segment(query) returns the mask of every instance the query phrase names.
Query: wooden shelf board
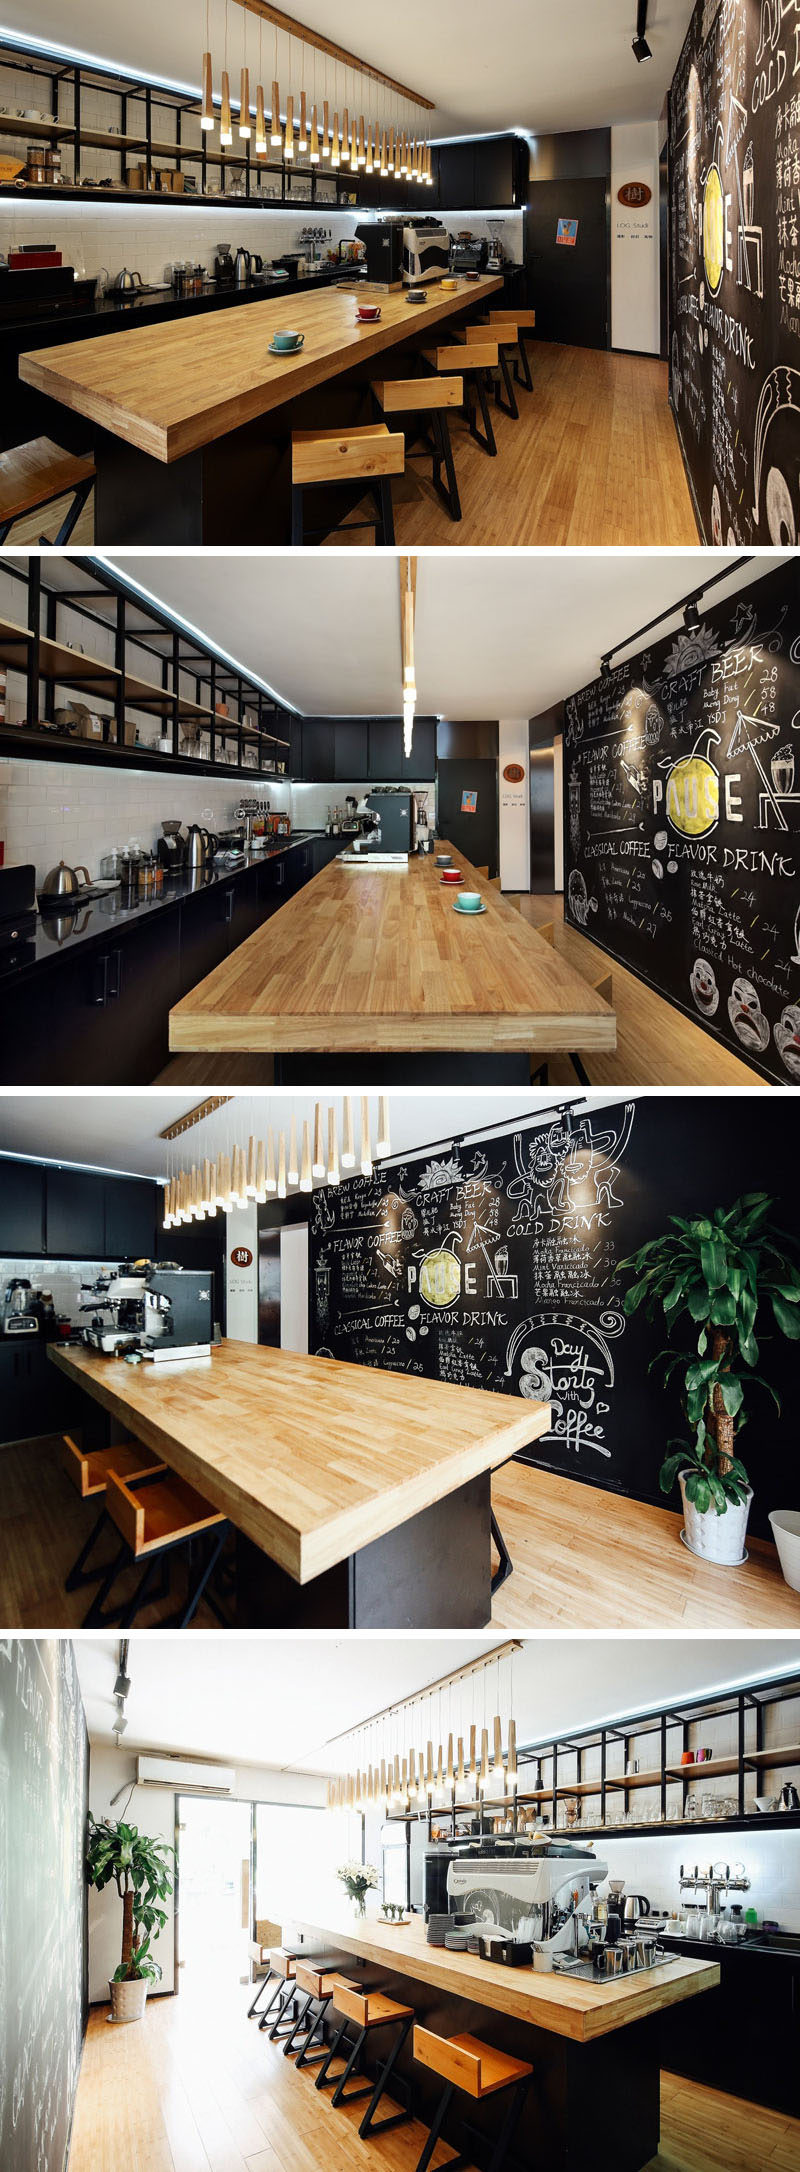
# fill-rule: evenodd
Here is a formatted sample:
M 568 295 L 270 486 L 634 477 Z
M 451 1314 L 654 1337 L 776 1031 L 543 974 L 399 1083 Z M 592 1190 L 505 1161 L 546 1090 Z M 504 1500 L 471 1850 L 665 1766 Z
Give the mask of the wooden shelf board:
M 236 764 L 212 763 L 209 759 L 191 755 L 166 754 L 149 746 L 135 745 L 119 746 L 114 742 L 99 742 L 21 726 L 0 724 L 0 754 L 47 760 L 66 760 L 70 762 L 104 762 L 113 767 L 151 767 L 172 775 L 196 775 L 200 777 L 239 779 L 256 781 L 275 778 L 276 772 L 268 768 L 252 768 Z M 299 781 L 286 777 L 281 773 L 281 781 Z
M 712 1758 L 712 1759 L 690 1764 L 667 1764 L 667 1779 L 671 1781 L 715 1777 L 730 1777 L 738 1775 L 739 1767 L 738 1757 Z
M 661 1785 L 662 1774 L 660 1768 L 652 1769 L 637 1774 L 606 1776 L 606 1789 L 623 1790 Z
M 74 137 L 75 131 L 73 126 L 55 121 L 34 121 L 18 115 L 0 115 L 0 136 L 8 136 L 31 141 L 39 139 L 54 140 L 67 140 Z
M 746 1766 L 752 1765 L 760 1768 L 775 1769 L 786 1766 L 800 1764 L 800 1743 L 791 1745 L 782 1745 L 760 1751 L 745 1752 L 744 1761 Z

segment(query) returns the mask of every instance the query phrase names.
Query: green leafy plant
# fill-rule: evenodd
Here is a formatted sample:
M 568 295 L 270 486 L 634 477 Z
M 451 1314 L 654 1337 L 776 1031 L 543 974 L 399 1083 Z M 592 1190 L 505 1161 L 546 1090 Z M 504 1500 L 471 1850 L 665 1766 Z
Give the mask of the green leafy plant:
M 97 1820 L 90 1816 L 86 1850 L 86 1874 L 89 1885 L 100 1891 L 113 1880 L 122 1901 L 123 1915 L 121 1961 L 113 1976 L 114 1983 L 145 1978 L 156 1983 L 162 1976 L 161 1966 L 151 1952 L 152 1940 L 168 1921 L 164 1904 L 173 1891 L 172 1869 L 168 1859 L 174 1856 L 174 1850 L 167 1842 L 141 1834 L 137 1827 L 121 1821 Z
M 627 1317 L 643 1306 L 649 1321 L 663 1313 L 670 1332 L 677 1324 L 697 1330 L 695 1347 L 659 1351 L 648 1370 L 663 1364 L 665 1381 L 682 1367 L 682 1402 L 692 1439 L 689 1443 L 670 1440 L 660 1475 L 661 1491 L 670 1492 L 679 1472 L 686 1472 L 686 1495 L 701 1514 L 713 1507 L 718 1515 L 747 1500 L 750 1481 L 734 1447 L 749 1414 L 744 1407 L 746 1390 L 757 1382 L 781 1409 L 774 1387 L 756 1370 L 760 1349 L 756 1331 L 768 1306 L 775 1325 L 790 1340 L 800 1340 L 800 1271 L 785 1246 L 795 1243 L 771 1219 L 774 1200 L 765 1192 L 743 1194 L 731 1207 L 689 1220 L 670 1215 L 668 1231 L 644 1244 L 621 1268 L 633 1276 L 622 1305 Z

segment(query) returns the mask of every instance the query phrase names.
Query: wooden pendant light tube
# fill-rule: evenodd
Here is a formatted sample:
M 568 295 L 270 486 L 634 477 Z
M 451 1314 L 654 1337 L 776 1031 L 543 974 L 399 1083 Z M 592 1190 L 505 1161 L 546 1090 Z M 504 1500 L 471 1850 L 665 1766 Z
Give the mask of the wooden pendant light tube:
M 273 1127 L 269 1125 L 267 1140 L 266 1190 L 269 1195 L 276 1192 L 275 1148 Z
M 244 65 L 241 70 L 240 89 L 240 104 L 239 135 L 241 139 L 248 140 L 251 134 L 250 109 L 249 69 Z
M 318 1101 L 315 1105 L 314 1122 L 314 1146 L 312 1172 L 314 1178 L 322 1180 L 325 1175 L 325 1167 L 323 1147 L 323 1122 L 321 1105 Z
M 299 1178 L 297 1144 L 296 1115 L 292 1113 L 290 1124 L 289 1153 L 287 1179 L 289 1185 L 297 1185 Z
M 223 70 L 221 79 L 220 145 L 224 147 L 231 147 L 233 140 L 230 101 L 229 73 Z
M 217 1163 L 214 1159 L 210 1164 L 209 1189 L 209 1213 L 216 1215 L 218 1208 L 218 1192 Z
M 429 1798 L 432 1794 L 435 1785 L 432 1742 L 428 1740 L 426 1746 L 425 1788 Z
M 413 1746 L 409 1752 L 408 1777 L 408 1794 L 410 1799 L 416 1799 L 418 1791 L 417 1787 L 416 1768 L 416 1755 Z
M 502 1729 L 500 1715 L 494 1715 L 494 1748 L 493 1765 L 494 1775 L 504 1783 L 505 1777 L 505 1769 L 502 1744 Z
M 315 166 L 320 164 L 320 151 L 317 108 L 314 103 L 311 114 L 310 143 L 310 163 Z
M 279 1146 L 279 1164 L 277 1190 L 277 1197 L 284 1200 L 287 1195 L 286 1160 L 286 1150 L 285 1135 L 281 1131 Z
M 272 82 L 272 98 L 270 136 L 270 142 L 273 147 L 280 147 L 282 142 L 282 135 L 280 117 L 280 98 L 279 85 L 277 81 Z
M 298 143 L 298 151 L 302 153 L 308 150 L 307 118 L 306 111 L 306 91 L 302 90 L 300 96 L 300 113 Z
M 329 1107 L 328 1114 L 328 1151 L 327 1182 L 329 1186 L 338 1187 L 340 1182 L 338 1147 L 335 1112 L 334 1108 Z
M 381 132 L 380 155 L 380 173 L 384 178 L 387 174 L 387 136 L 386 129 L 384 126 Z
M 349 1169 L 355 1166 L 352 1099 L 349 1095 L 344 1097 L 343 1110 L 343 1138 L 341 1160 L 342 1168 Z
M 331 164 L 334 169 L 340 167 L 340 145 L 338 111 L 334 111 L 331 150 Z
M 285 135 L 284 144 L 284 157 L 288 162 L 294 159 L 294 133 L 293 100 L 291 94 L 287 98 Z
M 256 155 L 262 157 L 266 155 L 267 149 L 267 140 L 264 93 L 263 86 L 259 82 L 256 93 L 256 136 L 255 141 Z
M 480 1790 L 483 1795 L 487 1794 L 491 1785 L 491 1777 L 489 1765 L 488 1738 L 488 1730 L 484 1728 L 481 1734 L 481 1753 Z
M 477 1741 L 477 1729 L 475 1725 L 470 1725 L 470 1741 L 468 1778 L 473 1783 L 477 1783 L 478 1774 L 477 1769 L 476 1749 Z
M 361 1096 L 361 1136 L 360 1159 L 361 1173 L 365 1176 L 372 1175 L 372 1161 L 370 1145 L 369 1114 L 369 1105 L 368 1096 Z
M 304 1120 L 302 1130 L 302 1156 L 299 1186 L 302 1193 L 311 1193 L 313 1186 L 311 1160 L 310 1131 L 308 1121 Z
M 445 1777 L 448 1787 L 452 1788 L 454 1783 L 453 1738 L 452 1732 L 448 1736 L 446 1773 Z
M 391 126 L 389 133 L 388 156 L 388 173 L 393 174 L 395 170 L 395 146 L 396 136 L 395 127 Z
M 251 1134 L 248 1142 L 246 1180 L 246 1193 L 250 1198 L 254 1198 L 257 1190 L 256 1163 L 256 1138 Z
M 323 102 L 322 155 L 323 160 L 328 159 L 330 154 L 329 102 L 326 98 Z
M 258 1205 L 266 1202 L 267 1193 L 265 1148 L 263 1138 L 258 1143 L 256 1161 L 256 1183 L 255 1198 Z
M 204 52 L 202 62 L 202 81 L 203 89 L 202 96 L 201 129 L 204 133 L 214 129 L 215 122 L 213 99 L 213 87 L 212 58 L 210 52 Z
M 516 1734 L 515 1721 L 510 1717 L 508 1727 L 507 1785 L 509 1793 L 515 1792 L 518 1785 L 518 1776 L 516 1746 Z
M 388 1097 L 381 1093 L 378 1100 L 378 1127 L 376 1143 L 376 1152 L 380 1155 L 388 1155 L 390 1151 L 390 1134 L 388 1108 Z
M 350 144 L 349 127 L 349 119 L 348 108 L 345 106 L 343 110 L 342 129 L 341 158 L 345 163 L 349 157 Z
M 463 1789 L 466 1783 L 466 1776 L 464 1762 L 464 1751 L 463 1738 L 458 1736 L 457 1753 L 457 1759 L 456 1780 L 459 1790 Z

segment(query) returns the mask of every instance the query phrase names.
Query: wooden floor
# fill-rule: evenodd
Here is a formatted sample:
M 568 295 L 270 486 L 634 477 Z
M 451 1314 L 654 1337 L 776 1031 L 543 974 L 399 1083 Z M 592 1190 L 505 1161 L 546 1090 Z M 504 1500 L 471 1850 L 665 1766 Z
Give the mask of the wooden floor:
M 667 366 L 657 359 L 541 343 L 529 346 L 534 393 L 518 388 L 519 421 L 492 409 L 499 456 L 493 460 L 472 440 L 459 416 L 452 423 L 463 519 L 454 524 L 432 487 L 430 459 L 410 459 L 404 476 L 393 484 L 396 536 L 399 545 L 490 546 L 697 545 L 699 539 L 667 395 Z M 11 531 L 10 548 L 38 542 L 40 534 L 55 535 L 66 507 L 60 503 L 22 521 Z M 94 541 L 93 497 L 74 530 L 72 547 Z M 345 528 L 332 541 L 362 546 L 370 537 L 361 528 L 348 537 Z
M 68 2172 L 322 2172 L 414 2172 L 426 2133 L 417 2121 L 361 2142 L 356 2128 L 364 2105 L 332 2107 L 329 2095 L 315 2091 L 312 2070 L 299 2072 L 246 2016 L 249 1991 L 225 1998 L 215 1981 L 204 1998 L 186 1982 L 180 1996 L 151 1999 L 143 2023 L 109 2027 L 105 2009 L 92 2010 L 79 2083 Z M 800 2122 L 666 2074 L 662 2078 L 662 2145 L 646 2172 L 797 2172 L 800 2167 Z M 434 2170 L 445 2165 L 452 2151 L 440 2144 L 432 2160 Z
M 753 1546 L 750 1561 L 740 1570 L 723 1570 L 701 1562 L 680 1544 L 681 1516 L 673 1512 L 633 1501 L 513 1462 L 492 1478 L 492 1502 L 514 1562 L 514 1574 L 497 1595 L 491 1626 L 512 1633 L 566 1627 L 587 1631 L 644 1629 L 775 1630 L 800 1627 L 800 1597 L 784 1583 L 773 1548 Z M 57 1441 L 37 1441 L 0 1449 L 1 1528 L 0 1628 L 79 1628 L 93 1594 L 88 1589 L 66 1594 L 63 1581 L 95 1519 L 91 1504 L 82 1503 L 61 1467 Z M 144 1607 L 136 1626 L 158 1626 L 174 1608 L 184 1587 L 177 1567 L 175 1596 Z M 217 1627 L 216 1617 L 201 1603 L 194 1626 Z M 135 1587 L 134 1571 L 118 1586 L 123 1595 Z

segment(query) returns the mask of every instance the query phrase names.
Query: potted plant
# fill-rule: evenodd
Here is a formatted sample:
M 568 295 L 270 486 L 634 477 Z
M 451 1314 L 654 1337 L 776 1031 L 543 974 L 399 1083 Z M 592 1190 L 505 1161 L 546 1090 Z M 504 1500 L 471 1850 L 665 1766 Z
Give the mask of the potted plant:
M 100 1891 L 113 1879 L 123 1904 L 121 1962 L 109 1984 L 113 2020 L 128 2021 L 142 2018 L 149 1985 L 160 1980 L 162 1969 L 150 1950 L 153 1934 L 158 1935 L 168 1920 L 164 1904 L 173 1891 L 173 1877 L 168 1859 L 175 1854 L 169 1843 L 143 1835 L 137 1828 L 122 1821 L 96 1820 L 90 1816 L 86 1853 L 86 1874 L 89 1885 Z
M 374 1866 L 353 1860 L 339 1867 L 336 1874 L 344 1886 L 349 1898 L 353 1903 L 357 1916 L 363 1918 L 366 1913 L 366 1893 L 371 1889 L 378 1888 L 378 1873 Z
M 683 1501 L 686 1545 L 696 1554 L 724 1565 L 739 1565 L 745 1558 L 745 1536 L 753 1488 L 734 1448 L 746 1420 L 745 1395 L 752 1383 L 765 1387 L 779 1410 L 779 1400 L 771 1384 L 756 1369 L 759 1357 L 758 1330 L 765 1312 L 787 1338 L 800 1341 L 800 1271 L 785 1247 L 796 1244 L 771 1219 L 774 1201 L 764 1192 L 744 1194 L 730 1207 L 688 1220 L 674 1214 L 665 1233 L 648 1241 L 621 1267 L 633 1276 L 622 1306 L 629 1317 L 643 1304 L 649 1320 L 663 1313 L 670 1331 L 680 1322 L 686 1335 L 697 1332 L 695 1346 L 658 1352 L 648 1370 L 663 1364 L 665 1382 L 677 1370 L 682 1370 L 682 1401 L 691 1440 L 671 1441 L 660 1474 L 661 1490 L 667 1494 L 678 1478 Z

